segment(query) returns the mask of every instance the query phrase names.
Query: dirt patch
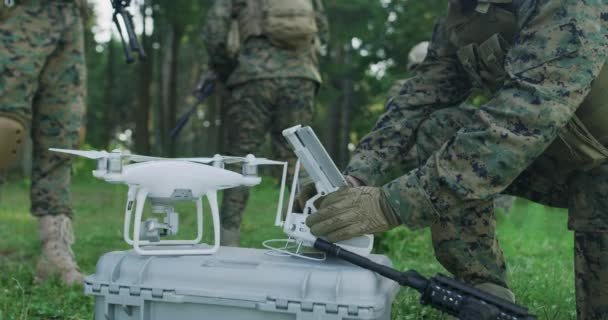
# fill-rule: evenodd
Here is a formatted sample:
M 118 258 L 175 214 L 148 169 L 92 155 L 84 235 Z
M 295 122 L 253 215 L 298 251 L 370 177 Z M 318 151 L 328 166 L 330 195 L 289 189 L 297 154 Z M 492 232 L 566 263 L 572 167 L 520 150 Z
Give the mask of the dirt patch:
M 9 249 L 0 249 L 0 256 L 3 257 L 10 256 L 16 253 L 17 249 L 11 248 L 7 248 Z

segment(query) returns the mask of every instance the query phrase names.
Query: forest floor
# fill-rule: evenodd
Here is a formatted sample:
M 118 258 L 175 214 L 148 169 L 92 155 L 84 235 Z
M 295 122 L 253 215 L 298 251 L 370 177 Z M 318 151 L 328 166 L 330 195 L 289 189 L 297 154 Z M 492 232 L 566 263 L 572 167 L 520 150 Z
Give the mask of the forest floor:
M 551 209 L 519 199 L 509 214 L 498 213 L 499 225 L 498 232 L 509 267 L 510 283 L 520 303 L 528 307 L 542 319 L 574 319 L 573 255 L 572 234 L 566 228 L 567 215 L 564 210 Z M 1 191 L 0 197 L 0 320 L 61 319 L 93 319 L 94 299 L 84 295 L 82 286 L 64 287 L 55 279 L 41 285 L 34 284 L 34 274 L 39 246 L 36 221 L 29 213 L 29 181 L 13 181 L 6 184 Z M 76 238 L 74 249 L 79 264 L 86 274 L 94 273 L 97 259 L 106 252 L 129 249 L 122 239 L 123 215 L 126 187 L 121 185 L 112 185 L 94 180 L 90 175 L 80 172 L 73 180 L 73 200 L 76 218 L 74 222 Z M 440 272 L 447 273 L 434 258 L 428 230 L 411 232 L 401 227 L 382 236 L 381 243 L 382 253 L 389 256 L 398 269 L 415 269 L 427 276 Z M 253 189 L 242 228 L 242 246 L 260 248 L 262 241 L 283 236 L 280 229 L 273 226 L 275 209 L 278 196 L 278 186 L 273 182 L 266 182 Z M 442 315 L 419 305 L 417 292 L 403 289 L 393 305 L 393 319 L 442 319 Z M 181 214 L 182 237 L 194 231 L 184 226 L 193 224 L 195 215 Z M 187 212 L 185 207 L 180 212 Z

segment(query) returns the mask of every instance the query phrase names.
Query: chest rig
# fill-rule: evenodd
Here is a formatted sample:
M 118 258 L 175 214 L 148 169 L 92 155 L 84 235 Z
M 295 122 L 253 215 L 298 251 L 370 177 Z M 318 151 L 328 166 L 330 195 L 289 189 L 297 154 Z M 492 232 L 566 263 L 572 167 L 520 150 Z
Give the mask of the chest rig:
M 474 84 L 487 89 L 493 92 L 499 89 L 502 85 L 506 76 L 504 65 L 505 56 L 517 31 L 517 21 L 511 0 L 492 0 L 478 1 L 473 6 L 466 0 L 460 1 L 450 1 L 446 25 L 450 43 L 457 48 L 457 55 L 463 67 Z
M 472 82 L 477 86 L 488 90 L 493 94 L 502 87 L 507 75 L 504 68 L 505 57 L 518 31 L 518 25 L 513 0 L 450 0 L 446 26 L 449 41 L 457 50 L 458 59 Z M 556 140 L 547 150 L 547 154 L 556 158 L 570 170 L 588 170 L 594 168 L 608 160 L 608 128 L 605 124 L 608 119 L 608 67 L 604 66 L 598 77 L 594 82 L 590 93 L 578 109 L 571 121 L 560 131 Z

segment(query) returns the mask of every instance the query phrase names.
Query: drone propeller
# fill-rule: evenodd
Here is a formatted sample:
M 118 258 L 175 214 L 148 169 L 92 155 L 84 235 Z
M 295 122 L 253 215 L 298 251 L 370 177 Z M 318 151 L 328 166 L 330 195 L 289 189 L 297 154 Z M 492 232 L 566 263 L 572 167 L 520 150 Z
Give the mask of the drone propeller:
M 218 154 L 213 157 L 183 158 L 178 158 L 174 159 L 139 155 L 133 154 L 124 154 L 117 150 L 110 153 L 104 150 L 100 151 L 90 150 L 91 151 L 50 148 L 51 151 L 76 155 L 92 159 L 98 159 L 107 158 L 113 155 L 115 155 L 133 162 L 141 162 L 167 160 L 177 160 L 188 161 L 206 164 L 216 162 L 228 164 L 239 163 L 243 163 L 248 166 L 269 165 L 283 165 L 284 162 L 277 161 L 264 158 L 258 158 L 251 154 L 247 155 L 246 157 L 228 156 L 223 156 Z
M 111 155 L 116 155 L 128 160 L 136 162 L 142 162 L 158 160 L 163 160 L 163 158 L 156 157 L 144 156 L 133 154 L 124 154 L 119 151 L 114 151 L 110 153 L 104 150 L 100 151 L 90 150 L 91 151 L 79 150 L 62 149 L 54 148 L 48 149 L 51 151 L 63 153 L 76 155 L 84 157 L 91 159 L 98 159 L 107 158 Z
M 250 154 L 245 157 L 229 156 L 215 155 L 214 157 L 202 158 L 179 158 L 174 160 L 179 160 L 196 162 L 205 164 L 215 162 L 221 162 L 226 164 L 241 163 L 252 166 L 265 165 L 282 165 L 285 163 L 279 161 L 271 160 L 264 158 L 258 158 L 251 154 Z
M 209 157 L 187 158 L 178 158 L 173 160 L 179 160 L 188 161 L 206 164 L 214 162 L 220 162 L 228 164 L 236 163 L 245 161 L 245 158 L 241 157 L 229 156 L 223 156 L 218 154 L 213 157 Z
M 63 149 L 53 148 L 48 149 L 51 151 L 63 153 L 76 155 L 84 157 L 91 159 L 98 159 L 105 158 L 109 156 L 109 153 L 105 151 L 98 151 L 90 150 L 92 151 L 77 150 Z
M 123 154 L 122 157 L 134 162 L 144 162 L 151 161 L 166 160 L 170 160 L 167 158 L 156 157 L 148 156 L 144 156 L 133 154 Z
M 271 160 L 264 158 L 258 158 L 250 154 L 245 157 L 244 161 L 246 165 L 250 165 L 254 166 L 261 165 L 284 165 L 285 163 L 286 162 L 274 161 L 276 160 Z

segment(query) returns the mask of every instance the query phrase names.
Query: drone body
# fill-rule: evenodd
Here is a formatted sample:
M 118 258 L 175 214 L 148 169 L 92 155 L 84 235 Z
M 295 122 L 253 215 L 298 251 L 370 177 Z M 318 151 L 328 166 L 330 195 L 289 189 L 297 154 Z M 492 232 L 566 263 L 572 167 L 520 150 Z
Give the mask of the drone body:
M 191 196 L 182 200 L 193 200 L 199 198 L 210 191 L 222 190 L 239 186 L 255 186 L 261 182 L 261 178 L 257 177 L 247 177 L 237 173 L 223 169 L 203 164 L 179 160 L 163 160 L 125 165 L 121 176 L 110 176 L 111 182 L 120 182 L 129 185 L 145 186 L 148 191 L 148 197 L 155 198 L 174 198 L 177 190 L 188 190 Z
M 220 223 L 217 196 L 217 191 L 241 186 L 250 187 L 257 185 L 262 181 L 257 175 L 257 165 L 283 165 L 283 175 L 280 199 L 277 211 L 281 210 L 288 163 L 259 158 L 249 155 L 245 157 L 230 157 L 217 155 L 211 158 L 191 158 L 171 159 L 125 154 L 116 150 L 109 153 L 105 151 L 91 151 L 51 149 L 53 151 L 78 155 L 97 160 L 97 168 L 92 172 L 95 177 L 111 183 L 121 183 L 129 186 L 128 196 L 124 219 L 124 240 L 133 247 L 135 251 L 142 255 L 197 255 L 214 254 L 220 247 Z M 177 235 L 179 220 L 172 204 L 185 201 L 195 202 L 197 218 L 197 238 L 190 240 L 160 240 L 164 236 Z M 207 197 L 210 206 L 214 229 L 214 243 L 210 248 L 200 246 L 203 236 L 203 212 L 202 197 Z M 147 199 L 151 202 L 152 213 L 163 216 L 163 220 L 152 218 L 142 221 L 144 206 Z M 224 164 L 243 162 L 243 174 L 224 169 Z M 124 165 L 123 161 L 132 161 L 137 163 Z M 133 209 L 136 215 L 133 220 Z M 133 229 L 130 227 L 134 219 Z

